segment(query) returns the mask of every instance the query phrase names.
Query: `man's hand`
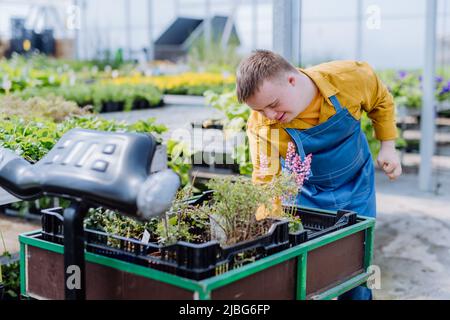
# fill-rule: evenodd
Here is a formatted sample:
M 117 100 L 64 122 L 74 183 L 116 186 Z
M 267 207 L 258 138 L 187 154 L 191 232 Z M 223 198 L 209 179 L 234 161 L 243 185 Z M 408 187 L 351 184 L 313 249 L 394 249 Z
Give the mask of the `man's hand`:
M 393 139 L 388 141 L 381 141 L 381 148 L 377 158 L 377 163 L 383 170 L 390 180 L 394 180 L 398 178 L 402 173 L 402 169 L 399 157 L 395 148 L 395 142 Z

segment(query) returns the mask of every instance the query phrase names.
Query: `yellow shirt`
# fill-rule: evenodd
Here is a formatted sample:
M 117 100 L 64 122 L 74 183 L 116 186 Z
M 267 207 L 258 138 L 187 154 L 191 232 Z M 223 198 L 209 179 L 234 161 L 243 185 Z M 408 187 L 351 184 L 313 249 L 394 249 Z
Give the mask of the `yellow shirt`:
M 295 118 L 299 120 L 299 124 L 301 120 L 302 121 L 305 122 L 300 126 L 303 128 L 310 128 L 318 124 L 319 124 L 320 112 L 321 106 L 323 102 L 323 96 L 318 92 L 306 109 Z
M 368 117 L 372 120 L 376 138 L 380 140 L 392 140 L 397 138 L 397 133 L 395 117 L 395 109 L 393 97 L 368 63 L 356 61 L 333 61 L 305 69 L 298 70 L 311 78 L 318 88 L 319 92 L 307 108 L 289 123 L 283 123 L 265 118 L 260 112 L 252 111 L 247 124 L 247 133 L 249 138 L 250 150 L 253 166 L 253 181 L 262 183 L 270 181 L 274 175 L 281 171 L 279 156 L 286 157 L 288 142 L 292 140 L 283 128 L 307 129 L 326 121 L 336 112 L 331 102 L 328 98 L 335 95 L 343 107 L 348 109 L 351 115 L 359 121 L 362 111 L 367 112 Z M 261 153 L 267 156 L 266 164 L 270 168 L 260 171 L 260 157 Z

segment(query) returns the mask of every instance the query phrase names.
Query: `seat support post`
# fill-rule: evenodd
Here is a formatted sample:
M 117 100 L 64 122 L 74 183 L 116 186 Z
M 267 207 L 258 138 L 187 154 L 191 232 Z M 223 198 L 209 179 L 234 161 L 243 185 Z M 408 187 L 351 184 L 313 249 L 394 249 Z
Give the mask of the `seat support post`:
M 83 203 L 73 202 L 70 206 L 64 210 L 64 248 L 65 300 L 86 300 L 86 283 L 85 268 L 84 245 L 84 233 L 83 222 L 84 218 L 89 208 Z

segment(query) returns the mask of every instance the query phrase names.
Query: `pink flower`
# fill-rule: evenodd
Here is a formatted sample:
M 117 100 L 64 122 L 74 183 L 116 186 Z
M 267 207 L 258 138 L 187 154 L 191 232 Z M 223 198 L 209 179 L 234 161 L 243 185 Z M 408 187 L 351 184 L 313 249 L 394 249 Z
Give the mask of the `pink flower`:
M 303 187 L 304 181 L 308 179 L 311 173 L 312 154 L 308 154 L 302 162 L 300 155 L 296 151 L 294 143 L 290 142 L 288 144 L 288 148 L 286 156 L 285 165 L 287 172 L 293 175 L 299 190 Z

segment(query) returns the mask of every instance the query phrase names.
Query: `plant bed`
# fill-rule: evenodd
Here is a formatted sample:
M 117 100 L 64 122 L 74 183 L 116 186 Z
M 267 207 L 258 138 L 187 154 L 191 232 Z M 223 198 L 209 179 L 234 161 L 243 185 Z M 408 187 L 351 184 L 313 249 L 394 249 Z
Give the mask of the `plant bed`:
M 85 252 L 87 276 L 87 299 L 328 299 L 333 298 L 352 288 L 365 282 L 370 276 L 367 270 L 371 263 L 373 241 L 374 219 L 370 218 L 357 217 L 355 224 L 329 233 L 318 235 L 316 238 L 237 268 L 206 279 L 197 281 L 138 264 L 89 251 Z M 52 299 L 64 299 L 64 280 L 63 245 L 44 240 L 41 231 L 24 234 L 19 237 L 21 244 L 21 292 L 24 297 Z M 338 217 L 336 212 L 317 210 L 318 213 Z

